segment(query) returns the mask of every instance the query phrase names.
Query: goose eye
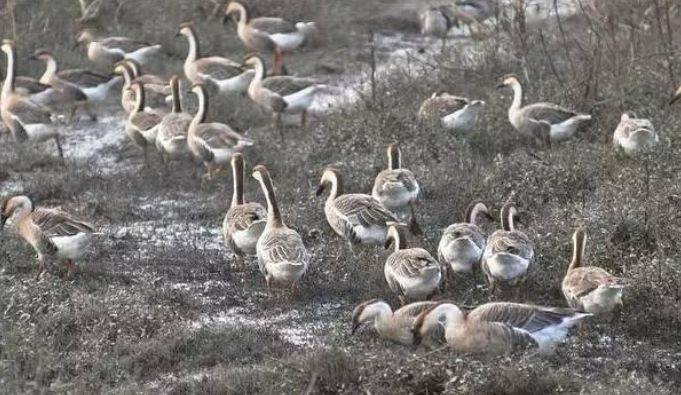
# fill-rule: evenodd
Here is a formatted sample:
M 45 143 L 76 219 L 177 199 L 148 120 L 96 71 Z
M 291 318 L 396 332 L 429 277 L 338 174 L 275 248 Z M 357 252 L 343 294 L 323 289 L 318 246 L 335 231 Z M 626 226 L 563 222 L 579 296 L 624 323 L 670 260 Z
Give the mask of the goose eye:
M 520 251 L 517 248 L 513 247 L 508 247 L 507 252 L 514 255 L 518 255 Z

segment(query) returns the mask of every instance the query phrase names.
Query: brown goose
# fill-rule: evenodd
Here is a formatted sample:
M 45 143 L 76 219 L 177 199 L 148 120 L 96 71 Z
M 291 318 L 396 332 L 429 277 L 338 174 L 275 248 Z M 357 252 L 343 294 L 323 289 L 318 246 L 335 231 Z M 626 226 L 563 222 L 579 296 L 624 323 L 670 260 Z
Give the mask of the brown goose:
M 125 59 L 131 59 L 136 61 L 141 64 L 145 64 L 149 59 L 157 55 L 161 49 L 161 45 L 153 45 L 149 43 L 124 37 L 117 37 L 99 38 L 95 36 L 94 30 L 90 29 L 84 29 L 76 37 L 76 46 L 81 45 L 86 45 L 87 49 L 87 56 L 91 61 L 108 68 Z
M 352 328 L 351 332 L 353 336 L 362 325 L 373 325 L 380 337 L 404 345 L 412 345 L 414 341 L 412 327 L 417 316 L 430 308 L 434 307 L 438 303 L 429 301 L 412 303 L 404 306 L 393 312 L 389 304 L 382 300 L 375 299 L 361 303 L 353 310 L 352 319 Z
M 131 140 L 139 147 L 143 149 L 145 163 L 148 164 L 148 148 L 155 146 L 158 125 L 160 124 L 162 118 L 158 113 L 150 111 L 145 111 L 145 88 L 141 81 L 134 81 L 130 88 L 135 93 L 136 99 L 135 105 L 129 115 L 126 125 L 126 133 Z
M 156 141 L 156 148 L 161 154 L 165 162 L 171 159 L 183 158 L 188 152 L 188 143 L 187 145 L 188 130 L 193 119 L 192 115 L 182 111 L 180 92 L 180 82 L 178 76 L 172 76 L 169 83 L 172 95 L 172 111 L 164 116 L 158 126 Z

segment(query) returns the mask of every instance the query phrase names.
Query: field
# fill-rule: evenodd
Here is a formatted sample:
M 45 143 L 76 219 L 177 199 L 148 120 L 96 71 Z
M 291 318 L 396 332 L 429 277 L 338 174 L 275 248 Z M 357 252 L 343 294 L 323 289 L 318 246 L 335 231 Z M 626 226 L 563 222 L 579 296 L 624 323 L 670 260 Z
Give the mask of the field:
M 312 258 L 297 299 L 284 290 L 269 292 L 253 258 L 240 268 L 222 240 L 221 225 L 233 192 L 228 172 L 209 182 L 200 180 L 204 170 L 198 163 L 177 162 L 165 167 L 155 155 L 149 168 L 124 133 L 124 116 L 116 96 L 100 110 L 98 123 L 83 119 L 64 130 L 66 165 L 61 163 L 52 144 L 19 146 L 6 136 L 0 138 L 0 197 L 27 193 L 39 206 L 58 207 L 92 221 L 102 233 L 73 280 L 63 280 L 56 266 L 38 282 L 34 281 L 35 253 L 10 231 L 0 233 L 0 392 L 7 393 L 423 393 L 529 394 L 538 393 L 676 393 L 681 383 L 681 107 L 667 104 L 681 77 L 681 8 L 671 0 L 559 1 L 567 10 L 557 17 L 551 0 L 528 8 L 527 15 L 490 25 L 491 37 L 479 41 L 453 33 L 442 50 L 439 40 L 419 37 L 417 13 L 425 3 L 417 0 L 251 0 L 256 13 L 319 21 L 320 35 L 309 47 L 287 58 L 289 73 L 314 76 L 339 89 L 321 105 L 308 129 L 288 125 L 282 144 L 267 115 L 240 97 L 216 100 L 210 116 L 238 128 L 257 143 L 246 154 L 248 167 L 265 163 L 271 171 L 286 223 L 301 234 Z M 475 198 L 487 202 L 497 217 L 501 205 L 512 199 L 521 211 L 522 227 L 535 244 L 539 268 L 528 283 L 522 301 L 546 305 L 564 306 L 560 285 L 570 259 L 573 229 L 583 225 L 589 232 L 586 260 L 628 280 L 623 309 L 613 321 L 591 319 L 584 334 L 574 335 L 551 356 L 524 354 L 490 358 L 398 345 L 381 340 L 370 327 L 350 336 L 351 309 L 362 301 L 379 297 L 398 306 L 382 275 L 387 252 L 377 248 L 361 248 L 356 259 L 345 253 L 346 243 L 332 233 L 323 214 L 323 200 L 314 194 L 322 169 L 330 163 L 342 168 L 349 192 L 370 192 L 375 175 L 386 166 L 385 147 L 395 141 L 401 145 L 404 165 L 416 174 L 426 194 L 417 211 L 425 236 L 409 240 L 434 254 L 443 228 L 462 219 L 464 208 Z M 166 75 L 180 73 L 187 43 L 174 35 L 180 22 L 193 20 L 203 40 L 203 52 L 240 59 L 246 54 L 231 25 L 222 26 L 220 18 L 208 19 L 213 2 L 188 0 L 149 0 L 124 2 L 104 1 L 101 16 L 90 23 L 102 30 L 164 44 L 164 58 L 146 69 Z M 71 49 L 80 11 L 74 0 L 19 0 L 0 2 L 0 33 L 7 39 L 16 34 L 21 74 L 40 75 L 40 65 L 23 60 L 37 47 L 51 47 L 65 68 L 88 65 L 82 48 Z M 510 92 L 493 89 L 506 72 L 526 77 L 526 102 L 551 101 L 593 115 L 593 121 L 569 141 L 548 148 L 528 146 L 507 121 Z M 488 103 L 475 132 L 461 136 L 415 118 L 421 101 L 439 89 Z M 653 155 L 630 159 L 612 150 L 612 134 L 624 110 L 651 119 L 662 139 Z M 457 278 L 442 297 L 463 305 L 475 305 L 490 300 L 480 275 Z M 247 178 L 246 200 L 265 201 L 256 183 Z

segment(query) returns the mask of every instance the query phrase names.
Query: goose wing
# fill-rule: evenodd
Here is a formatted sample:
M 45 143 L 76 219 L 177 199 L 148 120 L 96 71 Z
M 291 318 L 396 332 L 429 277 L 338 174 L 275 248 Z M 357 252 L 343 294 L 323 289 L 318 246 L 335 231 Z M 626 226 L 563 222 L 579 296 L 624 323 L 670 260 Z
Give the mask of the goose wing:
M 468 318 L 471 320 L 491 322 L 500 322 L 515 328 L 519 328 L 531 333 L 536 332 L 551 326 L 557 326 L 576 314 L 575 310 L 568 308 L 554 308 L 516 303 L 489 303 L 479 306 L 468 314 Z
M 140 49 L 152 46 L 152 44 L 144 41 L 132 39 L 125 37 L 111 37 L 100 40 L 100 44 L 110 49 L 119 50 L 125 53 L 129 53 L 134 52 Z
M 378 189 L 379 195 L 394 189 L 404 189 L 411 193 L 417 192 L 419 188 L 416 178 L 410 170 L 404 169 L 398 169 L 394 170 L 385 170 L 380 173 L 377 178 L 377 182 L 379 187 Z
M 336 208 L 341 214 L 345 216 L 352 225 L 360 225 L 364 227 L 378 226 L 383 227 L 389 222 L 397 222 L 396 216 L 392 213 L 371 196 L 360 194 L 349 194 L 342 195 L 336 199 L 334 203 Z
M 139 76 L 135 79 L 146 85 L 160 85 L 166 87 L 167 87 L 168 91 L 170 90 L 169 83 L 168 81 L 156 75 L 148 74 L 144 74 Z
M 39 124 L 47 124 L 51 123 L 51 113 L 49 109 L 44 106 L 27 99 L 22 98 L 13 102 L 9 107 L 8 111 L 15 120 L 24 125 Z
M 578 298 L 587 294 L 602 286 L 623 287 L 622 279 L 611 274 L 599 267 L 590 266 L 588 267 L 582 267 L 571 271 L 565 278 L 563 284 L 563 288 L 569 292 L 574 297 Z
M 198 73 L 203 76 L 218 80 L 227 80 L 243 73 L 244 71 L 243 67 L 239 64 L 229 59 L 221 57 L 209 57 L 205 58 L 202 58 L 196 61 L 196 68 Z
M 28 94 L 33 94 L 45 91 L 52 87 L 49 85 L 40 83 L 38 80 L 30 77 L 20 76 L 15 78 L 15 87 L 19 90 L 25 91 Z
M 137 129 L 141 131 L 146 131 L 156 126 L 161 122 L 162 118 L 158 113 L 148 112 L 138 112 L 130 118 L 130 123 Z
M 418 116 L 420 119 L 441 118 L 462 109 L 469 104 L 469 100 L 467 98 L 444 94 L 444 95 L 432 97 L 425 100 L 422 104 L 418 112 Z
M 267 216 L 267 211 L 261 204 L 252 202 L 243 204 L 230 208 L 227 214 L 227 219 L 234 232 L 235 231 L 242 231 L 247 229 L 255 223 L 265 220 Z
M 395 316 L 401 316 L 406 317 L 415 318 L 422 313 L 437 305 L 440 302 L 430 301 L 422 301 L 409 304 L 399 308 L 394 313 Z
M 267 34 L 288 33 L 292 33 L 297 31 L 295 23 L 281 18 L 271 17 L 260 17 L 249 20 L 250 27 L 256 30 L 263 32 Z
M 388 259 L 387 263 L 392 269 L 394 274 L 397 276 L 405 279 L 418 278 L 422 276 L 424 270 L 440 270 L 440 265 L 427 251 L 419 248 L 413 248 L 415 249 L 401 250 L 391 255 Z
M 92 225 L 77 219 L 62 211 L 54 209 L 44 209 L 38 208 L 31 215 L 32 223 L 40 229 L 45 236 L 49 237 L 70 236 L 74 236 L 80 233 L 89 233 L 94 232 Z
M 263 234 L 259 243 L 259 250 L 262 255 L 263 260 L 270 263 L 284 263 L 288 262 L 292 263 L 307 262 L 308 258 L 308 253 L 299 234 L 291 229 L 286 228 L 284 229 L 277 229 L 276 231 Z
M 196 127 L 195 136 L 200 139 L 211 148 L 230 148 L 236 146 L 239 142 L 243 142 L 247 144 L 252 144 L 252 141 L 239 134 L 226 124 L 218 123 L 205 123 L 199 125 Z
M 306 88 L 316 84 L 316 81 L 312 79 L 288 76 L 273 76 L 265 79 L 262 84 L 267 89 L 278 94 L 283 97 L 300 91 Z
M 95 87 L 106 83 L 110 81 L 112 77 L 84 69 L 72 69 L 62 71 L 57 74 L 58 78 L 69 83 L 79 86 L 88 87 Z
M 492 253 L 507 252 L 520 256 L 526 259 L 531 259 L 533 256 L 533 246 L 529 238 L 524 233 L 515 231 L 514 232 L 500 231 L 496 231 L 491 235 L 487 241 L 487 244 L 491 250 Z
M 572 111 L 551 103 L 544 103 L 535 103 L 522 108 L 521 111 L 529 118 L 534 120 L 547 122 L 552 125 L 559 124 L 579 114 Z

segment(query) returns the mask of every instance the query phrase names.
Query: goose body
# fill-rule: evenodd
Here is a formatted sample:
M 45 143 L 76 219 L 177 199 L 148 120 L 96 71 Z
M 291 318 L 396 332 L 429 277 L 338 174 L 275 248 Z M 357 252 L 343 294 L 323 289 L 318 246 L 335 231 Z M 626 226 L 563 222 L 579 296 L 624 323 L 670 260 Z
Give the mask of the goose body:
M 161 45 L 154 45 L 143 41 L 122 37 L 96 38 L 93 31 L 87 29 L 80 32 L 76 39 L 77 43 L 86 45 L 87 49 L 87 56 L 91 61 L 108 68 L 125 59 L 130 59 L 144 65 L 149 59 L 157 55 L 161 49 Z
M 449 6 L 442 5 L 444 6 L 432 6 L 425 9 L 419 14 L 420 30 L 422 35 L 432 36 L 445 39 L 451 28 L 456 25 L 456 20 L 453 13 L 453 9 Z
M 614 132 L 613 139 L 614 148 L 622 150 L 626 155 L 634 155 L 640 153 L 650 152 L 659 141 L 659 138 L 652 123 L 647 119 L 631 117 L 628 113 L 622 114 L 620 122 Z
M 326 187 L 330 187 L 330 192 L 325 204 L 324 211 L 329 224 L 336 234 L 344 238 L 351 244 L 363 244 L 384 245 L 387 239 L 388 222 L 398 222 L 394 214 L 373 197 L 362 194 L 343 194 L 342 176 L 338 170 L 328 167 L 323 174 L 316 195 L 321 195 Z
M 156 140 L 156 147 L 165 159 L 175 159 L 186 156 L 188 152 L 187 135 L 189 127 L 193 119 L 191 115 L 182 111 L 179 89 L 179 80 L 177 76 L 173 76 L 170 80 L 173 102 L 172 111 L 164 116 L 158 126 Z
M 448 273 L 459 273 L 472 272 L 473 268 L 480 263 L 486 244 L 486 234 L 483 229 L 476 224 L 476 219 L 480 214 L 484 214 L 489 217 L 490 215 L 486 206 L 480 202 L 473 202 L 467 211 L 465 221 L 467 222 L 453 224 L 447 227 L 444 231 L 438 246 L 438 256 L 439 260 L 447 269 Z
M 149 147 L 155 146 L 158 128 L 162 118 L 158 113 L 150 111 L 145 111 L 145 93 L 143 84 L 138 81 L 132 84 L 131 88 L 136 95 L 136 101 L 135 106 L 130 113 L 126 125 L 126 133 L 133 143 L 144 150 L 145 158 L 145 162 L 147 162 L 148 151 Z
M 445 92 L 435 92 L 432 96 L 424 101 L 421 106 L 418 113 L 418 118 L 422 120 L 430 120 L 435 119 L 439 120 L 443 127 L 450 130 L 467 133 L 472 131 L 477 124 L 480 113 L 486 105 L 485 101 L 477 100 L 470 100 L 466 98 L 452 95 Z
M 538 103 L 522 106 L 522 87 L 518 77 L 511 75 L 504 78 L 503 83 L 498 86 L 500 88 L 506 86 L 511 87 L 514 93 L 514 98 L 508 112 L 508 117 L 510 122 L 513 126 L 521 135 L 550 143 L 563 141 L 572 137 L 582 123 L 591 120 L 591 116 L 586 114 L 580 114 L 551 103 Z
M 7 220 L 12 218 L 18 233 L 27 243 L 31 245 L 37 254 L 39 267 L 36 278 L 45 270 L 46 260 L 50 259 L 62 261 L 66 261 L 70 275 L 74 269 L 73 261 L 82 257 L 94 234 L 94 228 L 89 224 L 79 220 L 60 210 L 52 209 L 34 208 L 33 204 L 27 196 L 16 196 L 4 201 L 0 215 L 0 227 L 4 227 Z
M 136 105 L 136 95 L 132 88 L 133 83 L 138 82 L 143 83 L 145 94 L 145 108 L 163 108 L 166 104 L 168 96 L 172 102 L 172 94 L 169 83 L 163 88 L 154 83 L 145 83 L 145 78 L 136 77 L 135 71 L 131 66 L 131 62 L 121 62 L 115 66 L 114 73 L 121 75 L 124 81 L 121 88 L 121 105 L 125 112 L 129 114 Z M 163 110 L 156 110 L 158 112 Z
M 244 159 L 242 154 L 238 153 L 232 156 L 231 163 L 233 175 L 233 195 L 230 207 L 223 221 L 223 234 L 226 244 L 238 258 L 242 260 L 245 255 L 256 255 L 256 249 L 257 243 L 264 230 L 267 223 L 267 211 L 261 204 L 254 202 L 244 202 Z
M 578 310 L 599 315 L 609 313 L 622 305 L 623 281 L 601 268 L 593 266 L 582 266 L 585 246 L 587 237 L 585 230 L 579 229 L 573 234 L 573 257 L 562 283 L 562 291 L 569 306 Z
M 592 314 L 580 313 L 572 309 L 543 307 L 533 305 L 513 303 L 487 303 L 465 313 L 457 306 L 450 303 L 442 303 L 422 313 L 416 320 L 413 329 L 417 344 L 421 335 L 444 327 L 444 336 L 448 345 L 456 351 L 466 353 L 505 354 L 537 347 L 541 353 L 549 353 L 555 349 L 556 345 L 563 341 L 569 333 L 569 329 Z
M 268 288 L 277 283 L 286 286 L 290 286 L 294 294 L 299 293 L 299 281 L 307 270 L 310 258 L 300 235 L 295 230 L 288 228 L 284 223 L 279 208 L 270 175 L 265 166 L 255 166 L 252 176 L 259 181 L 266 196 L 268 208 L 267 223 L 256 245 L 256 251 L 261 272 L 265 277 Z
M 385 302 L 381 300 L 370 300 L 359 305 L 353 310 L 352 319 L 352 334 L 355 334 L 362 325 L 372 325 L 380 337 L 404 345 L 412 345 L 414 341 L 412 327 L 417 316 L 428 309 L 433 307 L 438 303 L 428 301 L 411 303 L 398 309 L 393 312 L 392 308 Z

